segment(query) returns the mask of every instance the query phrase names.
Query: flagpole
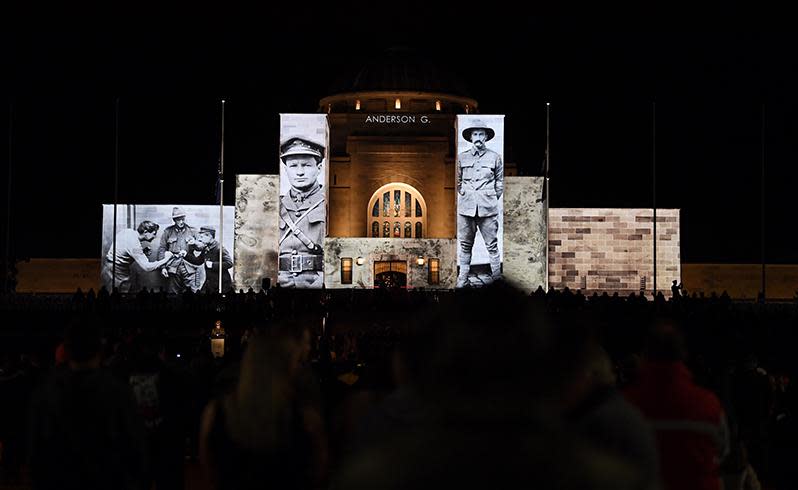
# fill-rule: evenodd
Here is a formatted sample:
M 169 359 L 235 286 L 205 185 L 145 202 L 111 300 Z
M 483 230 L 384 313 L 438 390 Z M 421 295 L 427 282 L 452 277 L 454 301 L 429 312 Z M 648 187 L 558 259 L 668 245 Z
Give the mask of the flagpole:
M 549 289 L 549 261 L 548 257 L 549 245 L 549 226 L 550 222 L 549 203 L 550 198 L 549 189 L 549 169 L 550 147 L 550 102 L 546 102 L 546 141 L 545 158 L 544 181 L 545 190 L 544 191 L 546 198 L 544 201 L 546 224 L 546 246 L 545 277 L 545 288 L 547 292 Z
M 765 141 L 766 105 L 763 103 L 761 107 L 761 130 L 760 180 L 760 250 L 761 272 L 761 280 L 762 302 L 764 303 L 766 299 L 766 267 L 765 244 L 765 219 L 766 217 L 765 210 Z
M 223 222 L 223 198 L 224 168 L 224 134 L 225 112 L 225 100 L 221 99 L 221 138 L 220 155 L 218 175 L 219 185 L 219 228 L 220 232 L 219 237 L 219 251 L 218 288 L 219 294 L 222 294 L 222 277 L 224 237 Z
M 112 270 L 112 276 L 111 293 L 113 293 L 116 286 L 116 261 L 117 257 L 116 253 L 117 245 L 117 219 L 118 197 L 118 165 L 119 161 L 118 142 L 119 110 L 119 98 L 115 98 L 114 115 L 114 198 L 112 242 L 113 253 Z
M 656 299 L 657 295 L 657 214 L 656 191 L 656 103 L 652 101 L 652 188 L 653 222 L 653 298 Z
M 13 116 L 14 102 L 12 98 L 9 102 L 8 123 L 8 158 L 7 181 L 7 205 L 6 218 L 5 237 L 4 276 L 3 291 L 6 293 L 10 292 L 11 273 L 12 269 L 10 262 L 10 242 L 11 220 L 11 206 L 12 202 L 11 198 L 12 186 L 11 182 L 12 176 L 12 159 L 13 155 L 12 151 L 13 143 Z

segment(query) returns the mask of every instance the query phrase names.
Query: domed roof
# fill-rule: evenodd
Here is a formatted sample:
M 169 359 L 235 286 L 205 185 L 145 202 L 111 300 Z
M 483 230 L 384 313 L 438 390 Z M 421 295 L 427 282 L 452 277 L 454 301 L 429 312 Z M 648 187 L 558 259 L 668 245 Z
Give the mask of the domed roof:
M 442 62 L 437 62 L 407 48 L 390 48 L 370 60 L 355 73 L 343 74 L 339 81 L 331 87 L 330 94 L 379 91 L 411 91 L 440 93 L 470 97 L 469 91 L 464 83 L 444 67 Z

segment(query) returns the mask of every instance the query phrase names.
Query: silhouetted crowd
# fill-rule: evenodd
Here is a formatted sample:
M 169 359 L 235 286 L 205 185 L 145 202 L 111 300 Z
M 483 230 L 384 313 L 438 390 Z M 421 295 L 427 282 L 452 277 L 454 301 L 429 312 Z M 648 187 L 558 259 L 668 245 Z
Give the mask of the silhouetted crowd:
M 291 488 L 304 489 L 506 488 L 621 489 L 791 489 L 798 485 L 798 401 L 795 386 L 796 304 L 735 303 L 726 296 L 656 296 L 585 295 L 567 290 L 523 294 L 501 283 L 476 291 L 368 290 L 242 292 L 224 295 L 142 293 L 126 295 L 77 291 L 73 296 L 12 295 L 0 298 L 3 321 L 0 336 L 0 488 L 75 489 Z M 202 468 L 202 483 L 187 481 L 187 466 Z

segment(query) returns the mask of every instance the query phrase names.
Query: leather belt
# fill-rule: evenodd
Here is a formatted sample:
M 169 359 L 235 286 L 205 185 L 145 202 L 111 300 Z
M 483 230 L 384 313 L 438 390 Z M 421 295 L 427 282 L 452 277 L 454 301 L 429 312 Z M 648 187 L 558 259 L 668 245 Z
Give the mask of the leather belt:
M 298 273 L 306 271 L 323 271 L 323 255 L 300 255 L 298 254 L 279 258 L 279 271 L 285 271 L 294 273 Z

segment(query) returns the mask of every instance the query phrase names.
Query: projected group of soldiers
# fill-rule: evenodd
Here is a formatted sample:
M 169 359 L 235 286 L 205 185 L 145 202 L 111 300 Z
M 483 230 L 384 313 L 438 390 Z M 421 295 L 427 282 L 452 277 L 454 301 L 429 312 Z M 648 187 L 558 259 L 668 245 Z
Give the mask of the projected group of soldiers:
M 134 292 L 144 288 L 164 291 L 170 294 L 180 294 L 187 291 L 198 292 L 213 292 L 219 290 L 220 273 L 222 293 L 232 289 L 232 281 L 229 271 L 233 264 L 231 255 L 216 239 L 216 228 L 209 225 L 196 228 L 187 224 L 186 213 L 179 207 L 173 207 L 171 216 L 173 224 L 163 230 L 159 240 L 155 240 L 161 225 L 149 220 L 143 220 L 135 229 L 124 229 L 117 233 L 115 243 L 111 245 L 103 265 L 103 286 L 124 293 Z M 153 242 L 158 242 L 157 248 L 153 247 Z

